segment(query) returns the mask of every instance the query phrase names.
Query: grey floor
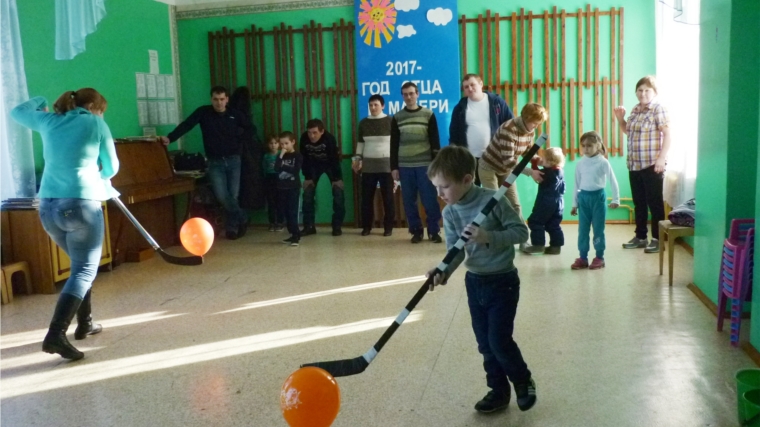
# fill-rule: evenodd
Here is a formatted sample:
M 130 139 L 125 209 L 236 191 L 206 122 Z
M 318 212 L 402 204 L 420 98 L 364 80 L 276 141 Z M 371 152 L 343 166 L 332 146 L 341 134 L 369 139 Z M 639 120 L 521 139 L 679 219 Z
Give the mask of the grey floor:
M 1 426 L 286 426 L 278 404 L 281 384 L 301 363 L 357 357 L 370 348 L 423 282 L 421 274 L 441 261 L 445 247 L 427 242 L 413 246 L 402 229 L 388 239 L 376 234 L 362 238 L 356 229 L 346 229 L 343 237 L 331 237 L 327 228 L 303 239 L 299 249 L 278 243 L 285 235 L 258 229 L 237 241 L 218 240 L 201 267 L 170 266 L 157 258 L 98 274 L 93 293 L 94 314 L 106 330 L 83 341 L 73 341 L 87 356 L 73 363 L 39 350 L 57 295 L 17 296 L 13 303 L 2 307 L 0 390 Z M 715 318 L 686 286 L 692 279 L 692 257 L 677 246 L 674 287 L 668 287 L 667 276 L 658 275 L 657 255 L 621 250 L 620 243 L 632 237 L 632 226 L 607 226 L 607 268 L 597 271 L 570 271 L 578 228 L 570 224 L 564 227 L 568 244 L 560 256 L 516 256 L 522 283 L 515 335 L 537 383 L 538 404 L 528 412 L 520 412 L 513 401 L 506 411 L 486 416 L 474 412 L 473 405 L 488 390 L 470 324 L 461 268 L 447 286 L 427 295 L 363 375 L 338 378 L 343 403 L 334 426 L 648 426 L 736 426 L 735 370 L 755 366 L 741 350 L 730 347 L 728 333 L 715 332 Z

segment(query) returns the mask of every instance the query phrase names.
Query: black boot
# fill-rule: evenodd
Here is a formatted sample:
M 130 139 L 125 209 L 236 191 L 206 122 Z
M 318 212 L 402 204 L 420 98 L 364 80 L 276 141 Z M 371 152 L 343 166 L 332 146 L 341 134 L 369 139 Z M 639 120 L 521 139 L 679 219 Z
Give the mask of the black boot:
M 83 353 L 79 351 L 70 344 L 66 337 L 66 333 L 70 324 L 80 305 L 82 300 L 70 294 L 62 293 L 59 298 L 50 325 L 49 330 L 43 342 L 42 348 L 44 352 L 52 354 L 56 353 L 67 359 L 78 360 L 84 357 Z
M 103 327 L 99 324 L 93 324 L 91 314 L 91 288 L 86 294 L 77 312 L 77 318 L 78 324 L 74 336 L 76 340 L 80 340 L 85 339 L 87 335 L 93 335 L 101 332 Z

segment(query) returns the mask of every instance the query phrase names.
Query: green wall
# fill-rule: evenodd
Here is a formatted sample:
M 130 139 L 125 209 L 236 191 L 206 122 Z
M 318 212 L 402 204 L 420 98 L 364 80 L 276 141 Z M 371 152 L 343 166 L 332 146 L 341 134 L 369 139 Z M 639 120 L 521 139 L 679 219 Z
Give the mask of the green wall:
M 158 50 L 160 73 L 169 74 L 173 73 L 169 25 L 169 11 L 166 5 L 152 0 L 106 1 L 106 16 L 98 25 L 97 30 L 86 38 L 86 50 L 71 60 L 61 61 L 55 59 L 55 2 L 48 0 L 24 0 L 17 3 L 29 96 L 45 96 L 51 104 L 64 91 L 94 86 L 109 101 L 105 119 L 115 137 L 135 136 L 143 134 L 138 122 L 135 72 L 149 72 L 148 50 Z M 40 172 L 43 165 L 40 135 L 34 133 L 36 169 Z M 167 132 L 172 126 L 160 126 L 157 132 Z
M 297 29 L 313 20 L 316 24 L 330 25 L 341 20 L 353 21 L 353 7 L 327 8 L 179 20 L 177 25 L 182 83 L 183 114 L 187 117 L 196 107 L 209 103 L 208 32 L 221 30 L 225 26 L 238 32 L 253 25 L 268 29 L 285 22 Z M 626 107 L 630 111 L 635 102 L 635 83 L 641 76 L 655 73 L 655 47 L 654 2 L 637 0 L 602 0 L 592 5 L 603 11 L 624 6 L 625 46 L 624 74 Z M 519 13 L 521 6 L 540 14 L 556 5 L 555 1 L 535 1 L 528 5 L 512 0 L 499 3 L 483 0 L 459 0 L 458 14 L 473 17 L 489 9 L 502 15 L 515 11 Z M 318 190 L 317 223 L 330 223 L 331 199 L 328 182 L 323 182 Z M 622 197 L 631 197 L 624 156 L 610 158 L 618 180 Z M 560 123 L 559 117 L 560 107 L 559 96 L 556 90 L 552 96 L 551 110 L 552 114 L 550 136 L 555 135 L 554 147 L 559 145 Z M 520 182 L 519 186 L 521 201 L 528 214 L 532 208 L 537 188 L 530 182 Z M 350 155 L 352 148 L 348 102 L 343 103 L 343 152 Z M 196 128 L 184 137 L 185 149 L 192 151 L 202 151 L 200 131 Z M 590 89 L 584 98 L 585 130 L 591 130 L 589 119 L 593 116 L 593 98 Z M 600 70 L 605 73 L 603 64 L 609 64 L 609 37 L 600 37 Z M 568 37 L 568 64 L 567 69 L 568 77 L 574 77 L 575 39 Z M 347 223 L 354 222 L 351 181 L 346 178 Z M 566 1 L 560 6 L 570 13 L 586 6 L 586 1 Z M 540 25 L 534 27 L 534 50 L 543 49 L 542 29 Z M 628 219 L 627 210 L 609 211 L 608 219 Z M 565 174 L 571 189 L 575 167 L 568 159 Z M 477 71 L 477 57 L 471 54 L 468 60 L 468 71 Z M 542 55 L 534 55 L 534 70 L 543 70 Z M 257 108 L 254 112 L 255 123 L 261 128 L 261 111 Z M 468 40 L 468 51 L 474 51 L 477 40 L 472 36 Z M 344 177 L 351 176 L 349 161 L 344 161 Z M 238 69 L 239 85 L 245 85 L 245 73 Z M 284 124 L 290 121 L 289 108 L 283 108 Z M 332 75 L 332 61 L 327 61 L 325 67 L 327 76 Z M 510 67 L 502 67 L 502 78 L 509 78 Z M 254 216 L 254 221 L 263 222 L 265 218 L 262 211 Z M 567 191 L 566 205 L 572 205 L 571 192 Z M 517 104 L 523 105 L 527 101 L 527 97 L 520 97 Z M 570 24 L 574 20 L 568 19 L 568 31 L 574 31 Z M 568 207 L 565 219 L 577 219 L 570 216 Z M 509 47 L 502 43 L 502 51 L 506 52 Z M 298 80 L 304 78 L 298 70 Z M 268 79 L 273 79 L 272 73 L 267 73 Z M 602 34 L 606 31 L 603 25 Z
M 713 301 L 717 302 L 722 243 L 728 233 L 731 219 L 753 217 L 756 213 L 758 133 L 760 106 L 760 43 L 760 3 L 753 0 L 704 0 L 701 7 L 702 23 L 700 42 L 700 98 L 698 156 L 698 173 L 695 199 L 702 200 L 696 214 L 694 265 L 694 284 Z

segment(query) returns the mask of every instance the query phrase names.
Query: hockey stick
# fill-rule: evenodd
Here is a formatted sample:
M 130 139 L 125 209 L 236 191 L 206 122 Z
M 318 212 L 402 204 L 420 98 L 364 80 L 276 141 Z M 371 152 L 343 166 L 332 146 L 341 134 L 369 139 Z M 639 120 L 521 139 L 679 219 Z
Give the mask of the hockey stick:
M 349 376 L 361 373 L 365 370 L 398 328 L 427 292 L 435 276 L 444 272 L 449 265 L 464 247 L 469 238 L 462 235 L 449 251 L 441 263 L 428 278 L 391 325 L 387 329 L 374 346 L 363 355 L 352 359 L 310 363 L 301 365 L 301 367 L 313 366 L 323 369 L 335 377 Z M 546 134 L 542 134 L 531 148 L 524 154 L 522 159 L 516 166 L 508 177 L 472 222 L 473 226 L 478 227 L 501 199 L 540 148 L 544 146 L 547 138 Z
M 119 208 L 135 227 L 138 231 L 148 242 L 159 255 L 166 261 L 171 264 L 191 266 L 194 265 L 199 265 L 203 263 L 203 257 L 199 256 L 179 257 L 171 255 L 165 252 L 143 227 L 132 214 L 118 197 L 110 198 Z

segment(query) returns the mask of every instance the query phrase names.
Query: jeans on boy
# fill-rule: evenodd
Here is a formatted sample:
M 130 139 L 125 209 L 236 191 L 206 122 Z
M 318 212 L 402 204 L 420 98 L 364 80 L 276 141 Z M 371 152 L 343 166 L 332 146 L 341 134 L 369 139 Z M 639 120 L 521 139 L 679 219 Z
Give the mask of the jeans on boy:
M 648 211 L 651 212 L 651 237 L 657 239 L 659 235 L 659 221 L 665 219 L 664 211 L 663 192 L 664 172 L 658 173 L 654 171 L 654 165 L 638 171 L 629 171 L 629 179 L 632 192 L 632 197 L 634 206 L 636 226 L 635 233 L 637 238 L 642 239 L 647 239 L 647 229 Z
M 513 339 L 514 321 L 519 298 L 520 280 L 516 269 L 507 273 L 488 275 L 481 275 L 470 272 L 466 272 L 465 281 L 472 324 L 479 350 L 484 359 L 483 365 L 486 373 L 487 386 L 493 390 L 505 392 L 509 389 L 509 380 L 513 383 L 525 383 L 532 376 L 517 344 Z
M 437 191 L 430 180 L 427 175 L 427 166 L 422 166 L 418 167 L 399 167 L 399 177 L 401 182 L 402 198 L 410 234 L 420 233 L 423 229 L 421 220 L 417 206 L 417 198 L 418 192 L 426 213 L 426 217 L 427 227 L 429 235 L 436 234 L 440 232 L 441 211 L 437 196 Z
M 604 189 L 593 191 L 580 191 L 577 197 L 579 222 L 578 231 L 578 247 L 581 258 L 587 259 L 590 247 L 589 242 L 589 234 L 592 226 L 594 235 L 593 244 L 596 253 L 596 257 L 603 259 L 606 246 L 605 234 L 604 233 L 607 207 L 606 200 L 606 194 Z
M 318 171 L 315 175 L 313 181 L 313 185 L 308 188 L 304 188 L 303 201 L 303 223 L 306 228 L 314 226 L 316 213 L 315 200 L 316 190 L 319 180 L 323 174 L 330 176 L 326 171 Z M 341 229 L 345 214 L 344 190 L 336 186 L 332 186 L 333 207 L 332 224 L 333 229 Z
M 223 205 L 226 214 L 225 227 L 226 231 L 237 233 L 240 225 L 247 223 L 248 219 L 245 213 L 240 207 L 238 203 L 238 196 L 240 184 L 241 159 L 239 155 L 226 156 L 228 157 L 212 158 L 208 160 L 207 172 L 215 197 Z
M 300 240 L 300 231 L 298 227 L 298 210 L 299 196 L 300 188 L 288 188 L 286 189 L 278 189 L 279 204 L 277 209 L 284 215 L 287 225 L 287 230 L 295 241 Z
M 43 227 L 51 238 L 71 259 L 70 275 L 61 292 L 72 295 L 79 299 L 83 299 L 90 288 L 96 276 L 102 252 L 102 246 L 104 234 L 104 221 L 101 201 L 73 198 L 43 198 L 40 202 L 39 216 Z

